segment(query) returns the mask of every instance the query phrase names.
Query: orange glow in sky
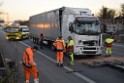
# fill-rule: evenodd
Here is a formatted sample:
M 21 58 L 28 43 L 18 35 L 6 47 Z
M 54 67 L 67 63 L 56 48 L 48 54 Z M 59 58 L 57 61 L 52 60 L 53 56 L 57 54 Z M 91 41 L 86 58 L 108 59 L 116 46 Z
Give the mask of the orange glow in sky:
M 3 1 L 3 4 L 0 9 L 2 9 L 0 10 L 8 13 L 9 13 L 9 18 L 10 22 L 12 20 L 28 20 L 30 16 L 44 12 L 56 9 L 64 6 L 67 7 L 82 8 L 88 8 L 93 11 L 91 12 L 93 13 L 97 13 L 102 7 L 103 6 L 110 8 L 118 9 L 120 8 L 120 4 L 123 3 L 124 3 L 124 0 L 0 0 L 1 1 Z

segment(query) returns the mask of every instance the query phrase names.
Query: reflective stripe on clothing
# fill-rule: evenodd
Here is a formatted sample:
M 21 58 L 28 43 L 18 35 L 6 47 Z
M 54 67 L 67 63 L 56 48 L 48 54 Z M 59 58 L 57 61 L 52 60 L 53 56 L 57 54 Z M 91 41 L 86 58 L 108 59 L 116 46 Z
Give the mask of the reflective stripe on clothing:
M 28 68 L 24 66 L 23 65 L 24 68 L 25 80 L 29 80 L 32 72 L 34 79 L 38 79 L 38 68 L 37 70 L 36 66 L 31 67 L 33 68 Z
M 63 52 L 57 52 L 56 57 L 57 57 L 56 60 L 57 58 L 57 63 L 61 62 L 62 64 L 63 62 Z
M 63 51 L 65 48 L 64 44 L 62 40 L 56 40 L 53 44 L 56 48 L 58 51 Z
M 57 63 L 63 64 L 63 51 L 65 50 L 65 46 L 63 40 L 58 40 L 60 39 L 56 40 L 53 44 L 56 48 L 57 49 L 56 58 Z
M 106 55 L 111 55 L 112 51 L 112 48 L 111 47 L 107 47 L 106 50 Z
M 111 43 L 115 40 L 114 39 L 108 38 L 104 41 L 107 43 Z
M 66 45 L 64 39 L 62 39 L 64 46 L 65 48 Z
M 27 65 L 33 65 L 31 66 L 35 65 L 35 63 L 33 57 L 33 52 L 32 48 L 27 48 L 24 53 L 22 59 L 23 63 L 25 63 Z
M 73 65 L 74 65 L 74 56 L 73 52 L 74 48 L 74 41 L 72 40 L 70 40 L 68 44 L 67 50 L 68 50 L 70 58 L 70 64 Z
M 73 52 L 70 52 L 70 56 L 69 54 L 70 58 L 70 64 L 73 65 L 74 65 L 74 56 Z
M 70 40 L 68 44 L 68 46 L 74 46 L 74 41 L 72 40 Z
M 70 52 L 73 52 L 74 48 L 74 41 L 72 40 L 70 40 L 68 44 L 67 50 Z
M 62 37 L 62 40 L 65 47 L 66 45 L 64 39 Z M 57 38 L 56 41 L 60 39 L 58 38 Z
M 24 52 L 22 59 L 23 63 L 26 63 L 24 64 L 23 65 L 25 77 L 25 80 L 29 80 L 32 72 L 34 79 L 38 79 L 38 68 L 37 70 L 36 65 L 34 61 L 34 57 L 32 56 L 34 56 L 33 49 L 31 48 L 27 48 Z M 30 66 L 31 66 L 31 67 L 30 68 Z
M 108 47 L 112 47 L 112 42 L 113 44 L 114 39 L 108 38 L 105 40 L 105 45 Z

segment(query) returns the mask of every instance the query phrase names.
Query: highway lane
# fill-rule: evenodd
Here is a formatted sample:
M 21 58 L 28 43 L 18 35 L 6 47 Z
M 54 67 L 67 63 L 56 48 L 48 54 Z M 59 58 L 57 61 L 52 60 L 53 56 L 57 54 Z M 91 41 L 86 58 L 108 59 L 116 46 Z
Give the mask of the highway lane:
M 124 44 L 122 43 L 115 43 L 117 42 L 113 43 L 112 52 L 112 56 L 120 57 L 124 57 L 123 53 L 124 49 Z M 103 45 L 103 51 L 101 52 L 103 52 L 102 56 L 105 56 L 105 47 Z
M 69 66 L 70 68 L 76 70 L 74 71 L 79 71 L 79 73 L 93 80 L 97 83 L 118 83 L 116 82 L 120 83 L 123 83 L 124 79 L 122 78 L 124 77 L 123 73 L 117 70 L 109 68 L 109 67 L 92 68 L 84 65 L 83 64 L 78 62 L 77 60 L 76 63 L 74 67 Z M 40 50 L 41 52 L 47 55 L 47 56 L 53 58 L 51 59 L 55 59 L 55 52 L 53 52 L 50 48 L 46 47 L 44 47 L 43 51 L 41 48 Z M 113 52 L 113 56 L 115 56 L 117 55 L 114 55 L 114 51 L 116 54 L 116 49 L 118 49 L 117 52 L 117 54 L 119 50 L 120 56 L 123 56 L 123 52 L 122 48 L 114 46 Z M 31 41 L 22 41 L 25 43 L 29 45 L 32 45 L 33 42 Z M 63 63 L 67 66 L 69 65 L 67 64 L 68 62 L 67 60 L 69 59 L 65 57 L 65 63 Z M 103 51 L 103 55 L 104 57 L 104 52 L 105 48 Z
M 65 57 L 65 67 L 63 68 L 57 68 L 55 64 L 55 52 L 54 52 L 50 49 L 48 47 L 44 47 L 44 49 L 43 50 L 39 49 L 40 53 L 38 52 L 37 56 L 35 58 L 37 65 L 40 71 L 40 81 L 43 83 L 57 83 L 55 82 L 64 83 L 88 83 L 88 81 L 93 81 L 90 83 L 94 82 L 99 83 L 123 83 L 124 81 L 123 77 L 124 77 L 123 73 L 119 71 L 106 67 L 98 68 L 91 68 L 84 65 L 76 61 L 76 63 L 74 67 L 68 66 L 68 58 Z M 28 40 L 24 40 L 19 42 L 15 41 L 9 41 L 5 40 L 5 34 L 4 36 L 1 32 L 0 35 L 0 43 L 4 49 L 5 53 L 9 56 L 6 57 L 12 58 L 16 58 L 11 56 L 16 56 L 20 59 L 18 60 L 16 57 L 17 64 L 18 62 L 19 71 L 20 75 L 19 76 L 21 79 L 21 83 L 23 79 L 24 81 L 23 70 L 20 63 L 19 62 L 21 58 L 21 54 L 22 56 L 24 49 L 28 46 L 26 45 L 30 46 L 34 45 L 32 41 Z M 122 55 L 123 57 L 123 51 L 121 51 L 120 47 L 114 47 L 113 52 L 115 49 L 115 53 L 118 48 L 121 57 Z M 68 72 L 72 70 L 69 69 L 74 69 L 79 72 L 76 73 L 72 72 Z M 81 74 L 85 77 L 80 77 L 80 75 Z M 88 79 L 88 80 L 85 78 L 86 76 Z M 17 53 L 13 52 L 16 51 Z M 33 81 L 32 79 L 31 81 Z M 49 58 L 46 58 L 47 57 Z
M 71 69 L 67 67 L 62 68 L 56 67 L 55 63 L 55 59 L 54 61 L 47 59 L 49 58 L 43 57 L 48 55 L 43 54 L 40 52 L 38 52 L 35 57 L 35 60 L 37 64 L 37 66 L 39 70 L 40 79 L 40 83 L 42 82 L 43 83 L 59 83 L 57 82 L 62 83 L 95 83 L 95 82 L 82 75 L 78 73 L 68 73 L 66 72 L 71 70 Z M 2 48 L 4 52 L 5 58 L 8 58 L 12 60 L 16 61 L 18 68 L 18 82 L 20 83 L 24 83 L 24 78 L 22 66 L 20 63 L 22 55 L 24 50 L 24 49 L 28 46 L 21 43 L 22 42 L 14 41 L 9 41 L 5 39 L 5 35 L 4 33 L 0 31 L 1 32 L 0 35 L 0 42 L 1 48 Z M 31 83 L 33 83 L 33 79 L 31 79 Z
M 112 51 L 113 49 L 113 56 L 115 56 L 124 57 L 124 53 L 123 55 L 124 49 L 124 44 L 118 43 L 114 43 L 113 46 Z

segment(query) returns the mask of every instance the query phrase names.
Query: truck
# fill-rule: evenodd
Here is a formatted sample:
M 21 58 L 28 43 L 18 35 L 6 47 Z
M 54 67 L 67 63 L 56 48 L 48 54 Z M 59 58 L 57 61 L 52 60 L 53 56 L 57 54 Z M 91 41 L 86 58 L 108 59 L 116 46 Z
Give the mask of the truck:
M 102 53 L 102 40 L 101 25 L 100 21 L 98 17 L 94 16 L 88 8 L 76 8 L 66 7 L 63 7 L 53 10 L 42 13 L 36 15 L 30 16 L 29 22 L 29 26 L 30 34 L 31 37 L 35 43 L 38 43 L 38 38 L 42 32 L 43 36 L 44 34 L 44 43 L 47 43 L 48 45 L 52 45 L 52 43 L 56 40 L 59 35 L 63 35 L 62 36 L 65 42 L 68 42 L 68 36 L 71 36 L 73 39 L 75 43 L 74 48 L 74 55 L 81 56 L 86 55 L 84 56 L 95 55 L 101 55 Z
M 22 25 L 18 27 L 21 28 L 22 39 L 26 39 L 29 38 L 29 27 L 25 25 Z
M 5 30 L 6 34 L 6 39 L 9 40 L 20 40 L 25 39 L 29 37 L 29 28 L 26 26 L 8 26 L 8 28 L 7 26 Z
M 17 27 L 13 26 L 7 26 L 5 30 L 6 34 L 6 39 L 9 40 L 20 40 L 22 37 L 21 29 Z

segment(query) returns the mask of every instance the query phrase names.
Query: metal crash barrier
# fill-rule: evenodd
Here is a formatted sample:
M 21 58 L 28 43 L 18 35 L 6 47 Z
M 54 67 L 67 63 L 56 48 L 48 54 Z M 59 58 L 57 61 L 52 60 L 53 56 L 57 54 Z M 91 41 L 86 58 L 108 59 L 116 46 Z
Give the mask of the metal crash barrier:
M 17 83 L 16 80 L 16 71 L 15 62 L 10 60 L 5 60 L 4 54 L 2 50 L 0 48 L 0 83 Z

